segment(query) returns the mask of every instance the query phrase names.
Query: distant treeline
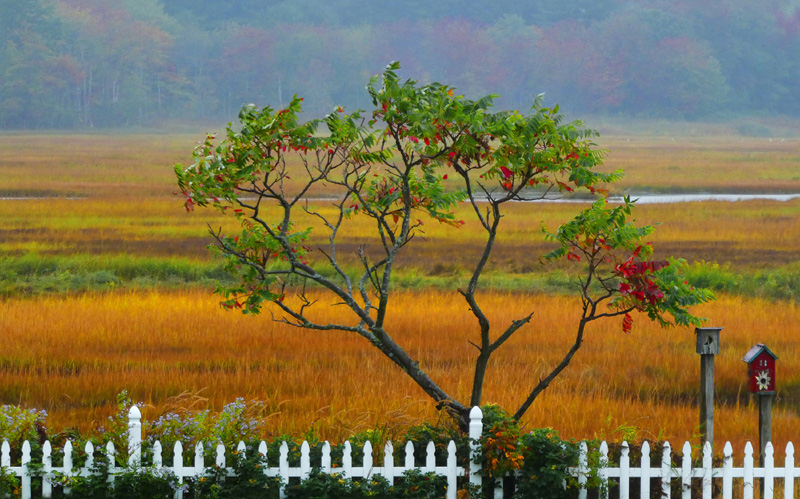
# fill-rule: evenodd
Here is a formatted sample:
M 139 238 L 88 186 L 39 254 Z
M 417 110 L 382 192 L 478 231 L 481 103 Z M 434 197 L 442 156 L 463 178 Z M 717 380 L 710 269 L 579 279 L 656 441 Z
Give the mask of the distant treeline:
M 546 104 L 558 103 L 570 114 L 596 114 L 685 119 L 710 119 L 742 114 L 800 116 L 800 0 L 572 0 L 568 2 L 423 0 L 380 2 L 367 0 L 0 0 L 0 128 L 18 129 L 148 126 L 183 121 L 234 119 L 242 104 L 281 106 L 295 94 L 304 95 L 308 115 L 321 116 L 340 104 L 352 109 L 368 105 L 364 85 L 391 60 L 401 60 L 403 75 L 425 82 L 438 81 L 456 86 L 459 92 L 473 98 L 490 93 L 500 94 L 503 108 L 527 109 L 537 94 L 546 93 Z

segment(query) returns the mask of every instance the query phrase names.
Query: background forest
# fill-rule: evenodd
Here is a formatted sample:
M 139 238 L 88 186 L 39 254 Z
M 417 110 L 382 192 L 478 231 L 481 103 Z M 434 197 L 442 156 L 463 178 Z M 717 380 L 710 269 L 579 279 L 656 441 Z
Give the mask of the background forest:
M 800 1 L 794 0 L 637 0 L 573 0 L 561 3 L 505 0 L 376 2 L 371 0 L 117 0 L 0 0 L 0 128 L 13 129 L 117 127 L 170 125 L 187 121 L 216 123 L 233 120 L 243 103 L 277 106 L 286 104 L 295 93 L 307 97 L 305 109 L 309 117 L 327 114 L 334 105 L 366 106 L 363 84 L 392 60 L 401 60 L 405 72 L 422 81 L 447 81 L 469 97 L 499 92 L 498 108 L 528 109 L 535 95 L 544 92 L 546 103 L 560 103 L 570 114 L 716 120 L 737 116 L 800 116 L 800 101 L 794 93 L 800 86 Z

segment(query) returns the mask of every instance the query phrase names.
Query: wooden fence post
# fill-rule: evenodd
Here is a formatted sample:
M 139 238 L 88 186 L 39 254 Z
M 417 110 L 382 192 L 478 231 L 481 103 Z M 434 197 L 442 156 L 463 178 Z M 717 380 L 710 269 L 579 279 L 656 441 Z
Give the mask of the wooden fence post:
M 478 487 L 482 487 L 481 464 L 477 461 L 481 452 L 481 445 L 480 440 L 483 428 L 482 423 L 482 412 L 480 408 L 476 406 L 471 409 L 469 416 L 470 417 L 469 428 L 469 442 L 470 454 L 469 458 L 470 468 L 470 475 L 469 477 L 470 485 Z
M 137 467 L 141 465 L 142 428 L 141 420 L 142 416 L 141 412 L 137 406 L 133 405 L 130 409 L 128 415 L 128 465 Z

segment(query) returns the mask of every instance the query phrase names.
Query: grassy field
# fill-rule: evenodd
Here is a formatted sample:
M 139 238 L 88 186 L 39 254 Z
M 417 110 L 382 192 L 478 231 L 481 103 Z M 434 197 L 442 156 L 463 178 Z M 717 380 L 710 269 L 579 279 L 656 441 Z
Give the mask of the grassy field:
M 247 318 L 221 311 L 208 290 L 215 280 L 226 278 L 206 251 L 208 225 L 233 230 L 233 223 L 208 210 L 187 214 L 174 192 L 172 163 L 189 161 L 191 149 L 201 135 L 0 135 L 0 198 L 0 218 L 0 402 L 48 409 L 51 428 L 90 427 L 112 412 L 115 394 L 124 389 L 153 406 L 144 412 L 153 418 L 184 390 L 205 397 L 209 406 L 217 409 L 237 396 L 266 401 L 275 433 L 304 431 L 311 423 L 332 440 L 389 421 L 390 429 L 437 416 L 419 391 L 366 344 L 347 336 L 287 330 L 263 317 Z M 717 439 L 740 443 L 757 438 L 757 416 L 744 387 L 745 366 L 739 359 L 755 342 L 766 342 L 780 357 L 779 392 L 774 430 L 776 442 L 786 442 L 799 430 L 797 397 L 800 375 L 794 358 L 800 342 L 791 332 L 799 317 L 794 301 L 800 287 L 800 202 L 750 201 L 642 205 L 636 211 L 640 223 L 661 223 L 652 239 L 659 255 L 681 256 L 692 262 L 695 280 L 723 291 L 721 299 L 698 312 L 723 330 L 723 352 L 718 358 Z M 524 422 L 530 426 L 554 426 L 566 437 L 621 437 L 688 439 L 696 435 L 698 361 L 691 330 L 662 331 L 638 319 L 634 333 L 626 337 L 614 321 L 596 327 L 568 371 L 536 403 Z M 501 323 L 534 310 L 535 321 L 493 364 L 486 400 L 514 407 L 525 388 L 564 350 L 572 332 L 565 324 L 576 308 L 575 298 L 563 294 L 570 281 L 567 267 L 542 267 L 536 257 L 548 249 L 537 229 L 541 220 L 552 228 L 575 213 L 576 204 L 516 204 L 509 209 L 487 279 L 494 318 Z M 615 136 L 600 141 L 609 151 L 607 168 L 625 168 L 627 175 L 614 192 L 800 192 L 800 141 L 713 136 L 704 138 Z M 474 351 L 467 342 L 475 328 L 455 290 L 476 258 L 482 236 L 473 223 L 457 229 L 428 222 L 424 238 L 410 246 L 399 281 L 408 289 L 397 298 L 399 311 L 390 324 L 400 339 L 447 388 L 465 395 Z M 365 221 L 354 217 L 347 228 L 344 249 L 368 243 Z

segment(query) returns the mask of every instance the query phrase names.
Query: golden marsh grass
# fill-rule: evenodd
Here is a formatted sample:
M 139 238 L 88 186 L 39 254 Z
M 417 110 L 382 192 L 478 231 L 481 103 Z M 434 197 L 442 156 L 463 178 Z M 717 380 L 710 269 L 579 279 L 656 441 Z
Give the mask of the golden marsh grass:
M 102 422 L 113 409 L 115 394 L 124 389 L 151 405 L 144 414 L 152 419 L 169 404 L 169 398 L 189 390 L 207 398 L 210 407 L 217 409 L 237 396 L 267 401 L 272 433 L 301 433 L 312 423 L 327 438 L 340 439 L 359 429 L 436 419 L 432 405 L 398 370 L 359 339 L 340 334 L 311 334 L 272 323 L 267 314 L 253 319 L 222 311 L 208 290 L 103 293 L 0 301 L 0 402 L 48 409 L 53 429 L 75 426 L 85 429 Z M 191 150 L 202 135 L 70 135 L 0 134 L 0 197 L 28 197 L 0 202 L 0 259 L 26 254 L 150 257 L 207 260 L 207 225 L 235 231 L 235 222 L 206 209 L 187 215 L 174 192 L 173 162 L 189 163 Z M 691 330 L 663 331 L 640 318 L 632 335 L 624 335 L 615 321 L 594 326 L 573 364 L 534 405 L 524 422 L 530 426 L 553 426 L 566 437 L 618 439 L 625 427 L 635 427 L 640 438 L 690 439 L 696 434 L 698 362 Z M 715 137 L 696 139 L 602 137 L 601 146 L 609 149 L 607 169 L 625 168 L 627 174 L 617 191 L 800 192 L 800 148 L 797 139 L 771 142 L 766 139 Z M 652 239 L 659 254 L 729 264 L 737 271 L 770 268 L 800 261 L 800 202 L 748 201 L 642 205 L 634 212 L 641 223 L 661 223 Z M 798 343 L 792 331 L 799 319 L 795 304 L 724 297 L 698 311 L 711 319 L 709 325 L 725 327 L 717 370 L 717 440 L 732 440 L 738 448 L 757 437 L 757 415 L 744 386 L 743 354 L 756 342 L 766 342 L 779 356 L 779 395 L 773 427 L 775 442 L 781 445 L 798 434 Z M 523 392 L 565 350 L 572 331 L 564 326 L 577 308 L 573 297 L 488 292 L 488 309 L 499 325 L 535 309 L 534 322 L 494 358 L 485 399 L 513 408 Z M 428 290 L 396 296 L 392 331 L 445 387 L 465 399 L 475 351 L 466 343 L 476 328 L 458 294 Z M 508 207 L 492 270 L 520 278 L 540 270 L 537 256 L 548 249 L 537 230 L 540 221 L 553 228 L 576 212 L 577 205 L 516 204 Z M 473 264 L 483 240 L 476 223 L 457 229 L 430 222 L 404 259 L 421 273 L 459 273 Z M 345 250 L 354 249 L 370 231 L 367 221 L 357 217 L 350 220 L 342 242 Z M 319 313 L 334 318 L 339 309 L 322 307 Z M 467 207 L 458 215 L 468 220 Z
M 86 430 L 113 412 L 115 393 L 128 388 L 134 399 L 147 402 L 146 417 L 154 419 L 173 397 L 187 390 L 207 398 L 209 407 L 216 409 L 238 397 L 265 401 L 271 416 L 268 427 L 271 434 L 301 434 L 313 424 L 326 438 L 340 439 L 357 430 L 381 427 L 385 416 L 393 420 L 390 432 L 400 432 L 405 424 L 438 417 L 426 396 L 364 340 L 351 334 L 307 332 L 272 322 L 267 313 L 255 318 L 221 310 L 215 297 L 201 291 L 124 293 L 8 300 L 2 304 L 0 382 L 3 402 L 48 408 L 51 429 L 75 426 Z M 523 421 L 530 427 L 554 426 L 565 437 L 618 439 L 627 427 L 640 438 L 697 441 L 699 357 L 695 352 L 693 331 L 684 328 L 663 330 L 638 317 L 632 335 L 623 334 L 618 320 L 592 324 L 583 347 L 569 368 L 535 403 Z M 717 356 L 716 378 L 718 403 L 716 429 L 717 441 L 731 440 L 738 448 L 757 437 L 757 412 L 746 389 L 746 365 L 739 359 L 755 342 L 765 342 L 782 358 L 779 362 L 779 391 L 773 428 L 775 444 L 784 445 L 800 431 L 797 396 L 799 339 L 790 331 L 800 319 L 800 310 L 793 304 L 778 305 L 759 300 L 726 297 L 697 311 L 710 319 L 709 325 L 723 326 L 721 354 Z M 572 339 L 576 297 L 491 293 L 483 295 L 490 318 L 499 326 L 532 310 L 535 318 L 492 361 L 484 400 L 512 407 L 521 402 L 525 390 L 562 356 Z M 397 339 L 445 389 L 464 399 L 468 395 L 474 349 L 467 341 L 474 338 L 477 327 L 457 293 L 425 291 L 398 294 L 389 325 Z M 328 307 L 324 298 L 315 313 L 321 320 L 346 320 L 341 309 Z

